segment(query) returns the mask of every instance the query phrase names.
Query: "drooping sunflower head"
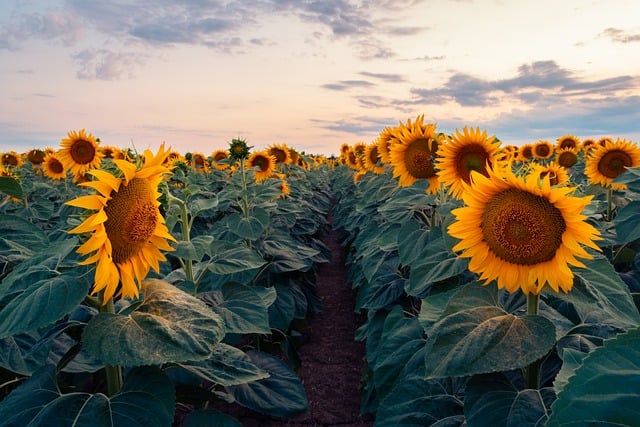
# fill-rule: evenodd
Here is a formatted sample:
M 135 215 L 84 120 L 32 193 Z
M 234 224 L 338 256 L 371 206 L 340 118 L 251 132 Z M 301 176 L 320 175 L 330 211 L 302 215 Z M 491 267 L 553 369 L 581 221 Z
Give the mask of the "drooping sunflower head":
M 595 149 L 591 153 L 586 159 L 585 168 L 585 173 L 590 183 L 617 190 L 621 190 L 627 188 L 625 184 L 614 183 L 613 180 L 624 172 L 627 168 L 640 166 L 640 148 L 633 142 L 618 138 L 615 142 L 606 141 L 604 145 L 600 145 Z
M 572 167 L 577 163 L 579 158 L 577 149 L 566 148 L 560 150 L 556 152 L 555 158 L 555 162 L 559 165 L 567 169 Z
M 288 148 L 283 144 L 271 144 L 267 149 L 267 153 L 275 158 L 277 163 L 283 164 L 287 164 L 291 163 L 291 159 Z
M 580 139 L 576 136 L 569 134 L 567 134 L 562 136 L 557 139 L 556 148 L 559 149 L 563 149 L 568 148 L 575 149 L 579 148 L 580 144 Z
M 549 159 L 553 155 L 554 151 L 554 147 L 549 141 L 545 140 L 540 140 L 533 144 L 533 151 L 532 149 L 533 158 L 543 160 Z
M 267 151 L 263 149 L 263 151 L 254 152 L 246 161 L 246 168 L 256 168 L 255 173 L 255 178 L 256 182 L 260 182 L 270 177 L 274 172 L 276 168 L 276 162 L 275 157 L 269 155 Z
M 42 164 L 44 175 L 54 180 L 61 180 L 67 178 L 67 171 L 55 152 L 46 155 Z
M 347 143 L 342 143 L 340 147 L 340 154 L 342 155 L 346 155 L 346 154 L 350 149 L 351 148 L 349 144 Z
M 234 162 L 239 160 L 241 161 L 245 159 L 249 156 L 251 147 L 248 146 L 245 139 L 238 138 L 234 138 L 230 143 L 229 150 L 229 155 L 230 159 Z
M 26 156 L 29 161 L 30 162 L 34 165 L 40 165 L 43 163 L 45 155 L 46 155 L 45 151 L 40 149 L 32 149 L 27 152 Z
M 99 167 L 101 163 L 102 155 L 99 149 L 99 143 L 91 133 L 87 133 L 83 128 L 79 131 L 72 131 L 68 132 L 67 137 L 62 139 L 58 154 L 59 159 L 74 176 L 79 176 L 84 174 L 91 169 Z
M 555 291 L 570 291 L 573 284 L 573 273 L 570 266 L 585 267 L 577 258 L 589 259 L 593 257 L 583 248 L 583 245 L 599 251 L 595 241 L 601 239 L 598 230 L 585 221 L 586 217 L 581 213 L 592 197 L 574 197 L 569 195 L 573 189 L 569 187 L 551 187 L 548 177 L 542 178 L 533 174 L 526 177 L 516 177 L 507 168 L 497 171 L 490 168 L 488 176 L 473 172 L 471 184 L 464 184 L 463 198 L 465 206 L 452 211 L 457 220 L 447 228 L 450 235 L 461 240 L 452 250 L 461 252 L 458 256 L 470 259 L 469 270 L 479 274 L 485 284 L 495 280 L 499 288 L 512 292 L 519 290 L 526 294 L 537 294 L 547 285 Z
M 113 160 L 120 172 L 120 177 L 101 169 L 93 169 L 88 172 L 94 179 L 79 185 L 96 190 L 95 194 L 81 196 L 68 202 L 71 206 L 97 211 L 86 218 L 80 225 L 68 232 L 72 234 L 90 234 L 89 238 L 76 250 L 80 255 L 92 254 L 81 263 L 87 265 L 96 264 L 94 294 L 102 292 L 103 304 L 116 295 L 125 298 L 139 297 L 139 286 L 151 267 L 158 273 L 159 262 L 167 260 L 159 250 L 173 251 L 167 240 L 176 241 L 169 232 L 159 209 L 160 204 L 158 187 L 164 175 L 169 173 L 171 169 L 163 164 L 168 154 L 163 144 L 155 156 L 149 149 L 144 152 L 144 163 L 140 167 L 126 160 Z
M 14 151 L 9 151 L 2 154 L 0 158 L 0 165 L 6 167 L 18 167 L 24 164 L 24 162 L 21 155 Z
M 500 143 L 493 135 L 489 137 L 486 131 L 464 127 L 461 133 L 457 128 L 454 135 L 445 143 L 439 146 L 437 162 L 438 172 L 440 182 L 449 188 L 449 193 L 458 199 L 463 191 L 462 182 L 470 183 L 470 172 L 475 171 L 484 175 L 488 174 L 487 169 L 496 162 L 500 148 Z
M 398 142 L 391 145 L 390 150 L 390 162 L 393 167 L 393 176 L 399 179 L 399 186 L 410 186 L 418 180 L 429 180 L 431 187 L 435 186 L 437 179 L 437 172 L 435 166 L 435 158 L 437 154 L 438 144 L 436 133 L 436 125 L 431 123 L 427 124 L 423 124 L 424 116 L 420 115 L 413 124 L 409 118 L 406 124 L 400 124 L 396 137 Z

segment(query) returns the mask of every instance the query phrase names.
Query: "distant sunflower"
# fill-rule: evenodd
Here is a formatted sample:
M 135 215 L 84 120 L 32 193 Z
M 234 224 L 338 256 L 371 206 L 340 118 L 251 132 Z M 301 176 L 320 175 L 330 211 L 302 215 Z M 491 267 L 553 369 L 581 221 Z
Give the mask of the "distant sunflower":
M 211 163 L 213 167 L 219 170 L 223 170 L 228 169 L 230 165 L 227 163 L 220 163 L 221 161 L 229 158 L 229 153 L 225 150 L 217 150 L 213 152 L 212 151 L 211 157 L 213 161 Z
M 18 167 L 24 164 L 24 162 L 21 155 L 14 151 L 10 151 L 2 154 L 0 158 L 0 165 L 7 167 Z
M 606 141 L 604 146 L 599 146 L 591 152 L 591 155 L 586 158 L 585 169 L 585 173 L 590 183 L 593 184 L 611 188 L 615 190 L 621 190 L 626 188 L 626 184 L 613 183 L 614 179 L 624 172 L 627 168 L 640 166 L 640 148 L 633 142 L 618 138 L 615 142 Z
M 289 150 L 287 148 L 284 144 L 271 144 L 267 149 L 267 153 L 275 158 L 277 163 L 284 164 L 288 164 L 291 162 L 291 158 L 289 154 Z
M 198 152 L 193 152 L 191 158 L 190 165 L 197 171 L 206 172 L 208 169 L 208 164 L 207 159 L 204 153 Z
M 605 136 L 600 138 L 596 141 L 596 144 L 600 146 L 604 146 L 608 143 L 614 143 L 614 141 L 611 137 Z
M 533 151 L 532 149 L 533 158 L 540 160 L 544 160 L 548 159 L 553 156 L 554 150 L 554 146 L 548 141 L 544 140 L 540 140 L 533 144 Z
M 436 136 L 436 124 L 423 124 L 424 116 L 420 115 L 413 124 L 409 118 L 406 124 L 401 124 L 396 133 L 397 142 L 390 147 L 390 162 L 393 167 L 393 177 L 399 179 L 399 186 L 410 186 L 419 180 L 428 180 L 432 190 L 439 184 L 434 160 L 438 147 Z
M 585 221 L 586 216 L 581 213 L 592 197 L 570 197 L 571 187 L 551 187 L 548 179 L 539 180 L 537 176 L 517 177 L 507 169 L 499 174 L 490 169 L 488 177 L 478 173 L 472 173 L 471 184 L 464 184 L 463 198 L 465 206 L 452 211 L 457 220 L 448 227 L 449 235 L 462 240 L 453 247 L 453 251 L 462 251 L 459 256 L 470 259 L 469 270 L 479 274 L 486 284 L 495 279 L 499 288 L 515 293 L 519 288 L 524 294 L 538 294 L 547 284 L 555 291 L 571 291 L 573 283 L 573 274 L 569 266 L 585 267 L 576 257 L 587 259 L 593 258 L 581 245 L 600 250 L 593 240 L 601 240 L 598 230 Z
M 395 142 L 395 134 L 397 127 L 385 127 L 380 133 L 377 139 L 378 151 L 380 159 L 382 163 L 386 164 L 390 163 L 390 149 L 391 145 Z
M 533 157 L 533 144 L 525 144 L 521 146 L 520 146 L 518 150 L 518 154 L 516 160 L 519 162 L 529 162 Z
M 514 145 L 506 145 L 502 146 L 497 156 L 497 160 L 501 162 L 510 162 L 515 161 L 518 155 L 518 147 Z
M 158 273 L 160 261 L 167 260 L 159 250 L 170 251 L 174 250 L 166 240 L 176 241 L 169 232 L 159 209 L 160 204 L 158 187 L 164 175 L 170 172 L 170 168 L 163 164 L 168 154 L 163 143 L 154 157 L 150 150 L 146 150 L 144 156 L 145 161 L 141 168 L 125 160 L 113 160 L 123 175 L 121 179 L 102 169 L 94 169 L 88 172 L 96 179 L 79 185 L 95 189 L 97 194 L 82 196 L 65 203 L 72 206 L 96 211 L 68 233 L 75 234 L 91 233 L 91 235 L 76 251 L 82 255 L 96 252 L 80 263 L 84 265 L 96 263 L 95 282 L 93 294 L 103 292 L 103 305 L 115 295 L 124 298 L 139 297 L 138 287 L 151 268 Z
M 374 143 L 366 145 L 364 156 L 363 154 L 362 158 L 362 162 L 365 169 L 372 172 L 376 174 L 380 174 L 384 172 L 384 168 L 380 164 L 380 159 L 379 154 L 378 145 Z
M 294 149 L 290 147 L 287 147 L 290 159 L 291 159 L 290 164 L 295 165 L 300 165 L 302 161 L 302 160 L 298 152 Z
M 239 138 L 234 138 L 231 142 L 229 147 L 229 151 L 230 159 L 234 162 L 238 160 L 244 160 L 249 156 L 251 147 L 248 146 L 246 140 Z
M 555 157 L 555 162 L 559 165 L 565 168 L 570 168 L 578 162 L 578 149 L 565 148 L 560 150 L 556 152 Z
M 44 160 L 46 153 L 44 150 L 38 149 L 32 149 L 27 152 L 26 157 L 32 164 L 38 166 L 42 164 Z
M 584 153 L 588 153 L 593 149 L 595 148 L 597 143 L 594 139 L 590 138 L 586 138 L 582 140 L 581 144 L 581 148 Z
M 570 134 L 566 134 L 557 139 L 556 148 L 559 149 L 563 149 L 568 148 L 575 149 L 579 148 L 580 144 L 580 139 L 576 136 Z
M 274 172 L 276 168 L 276 162 L 275 158 L 267 153 L 267 151 L 259 151 L 253 153 L 247 160 L 245 166 L 248 168 L 258 168 L 255 171 L 255 178 L 256 182 L 260 182 L 270 177 Z
M 75 176 L 80 176 L 85 174 L 88 170 L 99 167 L 101 163 L 102 155 L 99 149 L 99 143 L 91 133 L 87 133 L 83 128 L 79 132 L 73 131 L 68 132 L 67 137 L 62 139 L 60 148 L 58 151 L 58 156 L 60 160 L 71 173 Z
M 532 172 L 536 174 L 541 179 L 549 178 L 550 185 L 559 185 L 566 184 L 569 180 L 569 176 L 566 168 L 562 166 L 555 162 L 551 162 L 543 166 L 543 165 L 536 164 Z
M 493 135 L 488 137 L 487 131 L 482 131 L 478 128 L 472 129 L 464 127 L 461 133 L 458 129 L 446 143 L 439 146 L 438 151 L 439 156 L 436 160 L 440 182 L 449 188 L 449 192 L 454 198 L 459 198 L 463 190 L 462 182 L 470 183 L 470 172 L 475 171 L 484 175 L 488 174 L 487 169 L 496 161 L 500 148 L 500 144 Z
M 61 180 L 67 178 L 67 171 L 55 152 L 46 155 L 42 164 L 44 175 L 54 180 Z
M 345 161 L 347 166 L 353 169 L 357 169 L 358 159 L 355 152 L 351 147 L 347 152 L 345 156 Z

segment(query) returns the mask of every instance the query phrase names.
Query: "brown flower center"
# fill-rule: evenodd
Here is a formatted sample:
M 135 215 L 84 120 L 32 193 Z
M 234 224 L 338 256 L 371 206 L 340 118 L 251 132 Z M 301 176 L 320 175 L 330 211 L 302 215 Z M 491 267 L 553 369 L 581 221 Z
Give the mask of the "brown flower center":
M 250 166 L 253 167 L 259 167 L 259 169 L 263 172 L 269 169 L 269 162 L 267 158 L 261 155 L 258 155 L 252 159 Z
M 486 243 L 492 252 L 501 259 L 512 264 L 527 265 L 533 265 L 551 260 L 562 243 L 562 236 L 567 227 L 561 212 L 547 198 L 535 195 L 528 192 L 516 189 L 508 189 L 493 196 L 488 202 L 482 215 L 482 232 Z
M 4 165 L 13 166 L 17 166 L 18 164 L 18 157 L 10 153 L 4 153 L 2 157 L 2 164 Z
M 573 165 L 577 163 L 578 158 L 577 154 L 571 151 L 563 151 L 558 154 L 557 159 L 557 163 L 561 166 L 565 168 L 569 168 L 573 166 Z
M 104 225 L 113 249 L 112 254 L 114 263 L 122 263 L 138 253 L 154 234 L 158 218 L 158 211 L 154 197 L 154 191 L 151 185 L 146 179 L 133 178 L 127 186 L 122 185 L 118 192 L 112 192 L 111 198 L 104 209 L 108 218 Z
M 470 183 L 470 177 L 471 171 L 476 171 L 481 173 L 486 176 L 488 176 L 486 169 L 489 155 L 485 149 L 481 145 L 473 144 L 463 146 L 456 156 L 456 160 L 455 164 L 456 170 L 456 176 L 468 183 Z
M 70 149 L 70 154 L 76 164 L 87 164 L 91 163 L 94 159 L 96 154 L 96 150 L 94 145 L 89 141 L 79 139 L 74 141 Z
M 64 172 L 64 168 L 61 162 L 58 160 L 54 158 L 49 160 L 48 165 L 49 168 L 53 173 L 58 174 Z
M 549 145 L 545 144 L 539 144 L 534 147 L 534 151 L 537 157 L 545 158 L 549 156 L 551 152 L 551 148 Z
M 421 138 L 422 139 L 417 139 L 409 144 L 405 153 L 405 163 L 408 173 L 413 177 L 419 179 L 426 179 L 434 177 L 436 174 L 436 170 L 433 162 L 429 139 Z
M 282 149 L 275 147 L 274 147 L 269 150 L 269 154 L 275 157 L 277 162 L 279 163 L 283 163 L 286 161 L 287 157 L 287 153 Z
M 598 171 L 603 175 L 611 179 L 615 178 L 624 172 L 626 168 L 632 166 L 632 159 L 629 154 L 621 150 L 611 150 L 603 155 L 598 164 Z

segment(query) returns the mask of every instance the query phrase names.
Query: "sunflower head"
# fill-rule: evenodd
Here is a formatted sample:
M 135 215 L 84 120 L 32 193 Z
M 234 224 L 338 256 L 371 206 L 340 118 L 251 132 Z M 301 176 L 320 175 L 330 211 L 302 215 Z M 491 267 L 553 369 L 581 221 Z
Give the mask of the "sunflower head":
M 72 131 L 68 132 L 67 137 L 62 139 L 60 148 L 58 151 L 58 156 L 60 160 L 71 173 L 76 176 L 85 174 L 88 170 L 99 167 L 101 163 L 102 154 L 99 149 L 99 142 L 91 133 L 87 133 L 83 128 L 79 131 Z
M 472 172 L 471 184 L 464 184 L 463 199 L 466 205 L 452 211 L 457 220 L 447 228 L 450 235 L 461 240 L 452 250 L 461 252 L 458 256 L 470 259 L 469 270 L 478 274 L 485 283 L 496 280 L 499 288 L 512 292 L 519 290 L 526 294 L 537 294 L 546 286 L 567 292 L 573 287 L 573 274 L 569 266 L 585 267 L 577 258 L 593 258 L 582 246 L 600 250 L 594 241 L 601 239 L 598 230 L 586 221 L 581 212 L 592 197 L 573 197 L 568 194 L 574 189 L 567 187 L 551 187 L 548 177 L 541 178 L 534 173 L 525 177 L 517 177 L 507 169 L 494 168 L 489 170 L 488 176 Z
M 530 161 L 533 157 L 533 144 L 525 144 L 518 148 L 518 150 L 517 161 L 522 162 L 526 162 Z
M 291 161 L 288 148 L 283 144 L 273 144 L 267 148 L 267 153 L 275 158 L 277 163 L 282 164 L 289 164 Z
M 535 164 L 530 173 L 535 174 L 541 180 L 548 179 L 551 186 L 558 185 L 566 184 L 569 180 L 569 176 L 565 167 L 562 166 L 555 162 L 551 162 L 543 166 L 544 165 Z
M 87 173 L 94 179 L 79 185 L 96 190 L 95 194 L 81 196 L 68 202 L 69 205 L 97 212 L 91 214 L 79 225 L 68 232 L 74 234 L 89 234 L 89 238 L 76 250 L 81 255 L 93 254 L 84 260 L 81 264 L 96 264 L 94 293 L 102 292 L 104 304 L 115 295 L 129 298 L 138 297 L 138 288 L 150 269 L 159 270 L 159 262 L 166 259 L 159 250 L 169 251 L 173 250 L 166 240 L 175 240 L 169 233 L 159 209 L 159 197 L 158 186 L 170 169 L 163 164 L 168 154 L 163 144 L 155 156 L 149 149 L 144 152 L 144 164 L 137 166 L 125 160 L 114 160 L 120 172 L 117 176 L 103 169 L 93 169 Z
M 54 180 L 61 180 L 67 178 L 67 171 L 63 164 L 59 159 L 56 153 L 54 152 L 46 155 L 42 164 L 44 175 Z
M 362 157 L 362 164 L 365 169 L 376 174 L 380 174 L 384 172 L 384 168 L 379 164 L 380 160 L 378 146 L 375 142 L 366 146 L 364 155 Z
M 600 145 L 586 158 L 585 173 L 590 183 L 618 190 L 626 189 L 626 184 L 613 183 L 613 180 L 623 173 L 627 168 L 640 166 L 640 148 L 633 142 L 618 138 L 615 142 L 606 141 L 604 145 Z
M 580 139 L 575 136 L 570 134 L 566 134 L 557 139 L 556 148 L 559 149 L 563 149 L 568 148 L 575 149 L 579 148 L 580 143 Z
M 533 158 L 540 160 L 544 160 L 548 159 L 552 156 L 554 152 L 554 148 L 552 144 L 548 141 L 544 140 L 540 140 L 533 144 L 533 151 L 532 149 Z
M 581 148 L 583 152 L 588 153 L 593 149 L 596 147 L 597 143 L 594 139 L 590 138 L 586 138 L 584 139 L 583 139 L 581 144 Z
M 14 151 L 10 151 L 2 154 L 0 158 L 0 165 L 7 167 L 18 167 L 25 163 L 24 162 L 21 155 Z
M 40 149 L 33 149 L 29 151 L 28 151 L 26 155 L 27 159 L 34 165 L 40 165 L 43 163 L 45 155 L 46 155 L 45 151 Z
M 438 146 L 438 138 L 436 134 L 436 125 L 431 123 L 427 124 L 423 124 L 424 116 L 420 115 L 413 124 L 409 118 L 406 124 L 400 124 L 397 134 L 397 143 L 392 144 L 390 148 L 390 161 L 393 167 L 393 176 L 399 179 L 399 186 L 410 186 L 418 180 L 429 180 L 430 186 L 434 187 L 437 180 L 437 172 L 435 166 L 435 158 L 437 154 Z
M 238 138 L 234 138 L 230 143 L 229 150 L 229 155 L 230 159 L 234 162 L 239 160 L 241 161 L 245 159 L 249 156 L 250 150 L 253 147 L 249 147 L 245 139 Z
M 395 140 L 395 136 L 397 128 L 391 127 L 385 127 L 380 133 L 377 139 L 376 143 L 378 147 L 378 153 L 381 161 L 386 164 L 390 163 L 390 147 Z
M 263 181 L 271 176 L 274 172 L 276 168 L 276 162 L 275 157 L 268 154 L 268 152 L 263 150 L 263 151 L 254 152 L 246 161 L 246 168 L 256 168 L 255 173 L 255 180 L 259 182 Z
M 570 168 L 578 162 L 578 149 L 565 148 L 560 150 L 556 152 L 555 159 L 556 163 L 561 166 L 565 168 Z
M 438 152 L 439 156 L 436 161 L 439 171 L 439 178 L 441 183 L 449 187 L 449 192 L 458 199 L 463 191 L 462 182 L 470 183 L 470 172 L 475 171 L 487 176 L 487 168 L 496 162 L 500 148 L 500 142 L 493 136 L 488 136 L 487 132 L 479 129 L 471 129 L 464 127 L 461 133 L 458 129 L 446 143 L 440 145 Z

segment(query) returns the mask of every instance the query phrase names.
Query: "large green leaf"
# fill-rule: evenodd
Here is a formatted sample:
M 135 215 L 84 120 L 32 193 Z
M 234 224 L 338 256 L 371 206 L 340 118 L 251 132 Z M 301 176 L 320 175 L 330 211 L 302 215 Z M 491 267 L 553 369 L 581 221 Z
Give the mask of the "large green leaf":
M 50 324 L 58 320 L 71 311 L 87 296 L 91 285 L 86 281 L 70 275 L 60 275 L 55 277 L 43 279 L 32 283 L 25 289 L 8 302 L 0 311 L 0 338 L 4 338 L 12 335 L 30 331 Z
M 211 256 L 211 264 L 207 267 L 212 273 L 220 275 L 226 275 L 259 268 L 267 262 L 253 249 L 248 247 L 243 243 L 217 240 L 212 242 L 209 249 Z
M 576 269 L 575 275 L 581 279 L 574 282 L 574 288 L 568 294 L 559 294 L 558 297 L 571 302 L 582 319 L 588 319 L 592 323 L 596 322 L 609 324 L 627 329 L 640 325 L 640 314 L 633 301 L 628 287 L 620 278 L 609 261 L 604 256 L 597 256 L 592 260 L 584 261 L 586 268 Z
M 35 225 L 16 215 L 0 214 L 0 259 L 6 259 L 20 261 L 27 258 L 32 255 L 37 251 L 44 250 L 49 244 L 48 238 L 44 232 Z
M 547 419 L 548 407 L 555 397 L 551 388 L 545 388 L 538 390 L 527 389 L 519 391 L 500 373 L 474 376 L 470 379 L 465 390 L 464 412 L 468 424 L 481 427 L 499 427 L 542 426 Z
M 213 307 L 213 310 L 221 316 L 225 323 L 227 333 L 245 334 L 256 333 L 270 333 L 269 316 L 268 308 L 273 302 L 276 296 L 276 292 L 275 288 L 261 288 L 234 283 L 227 283 L 222 286 L 222 301 Z M 274 295 L 267 295 L 264 291 L 265 289 Z
M 435 324 L 427 341 L 425 362 L 427 378 L 438 378 L 452 376 L 463 376 L 509 370 L 524 367 L 546 355 L 555 344 L 555 328 L 552 322 L 539 315 L 527 315 L 520 317 L 509 314 L 497 307 L 490 306 L 466 309 L 447 316 Z
M 273 416 L 282 418 L 291 417 L 306 412 L 308 408 L 306 394 L 298 376 L 284 363 L 276 357 L 266 353 L 255 351 L 248 351 L 248 355 L 256 365 L 268 372 L 270 376 L 265 379 L 241 385 L 226 387 L 239 404 L 255 411 Z
M 640 329 L 636 328 L 606 341 L 603 346 L 589 353 L 582 361 L 582 365 L 575 370 L 575 374 L 568 379 L 551 408 L 552 412 L 549 418 L 548 426 L 581 425 L 589 425 L 628 426 L 637 425 L 640 418 Z
M 631 242 L 640 239 L 640 222 L 638 219 L 638 213 L 640 210 L 640 201 L 636 200 L 623 207 L 618 209 L 616 216 L 613 221 L 616 229 L 618 243 L 623 244 Z
M 227 217 L 227 225 L 234 234 L 243 239 L 254 240 L 258 239 L 266 229 L 269 223 L 269 215 L 266 210 L 259 208 L 255 208 L 248 217 L 236 212 Z
M 269 323 L 272 328 L 286 331 L 295 316 L 296 306 L 295 296 L 292 289 L 288 286 L 277 283 L 274 287 L 277 292 L 277 298 L 273 304 L 269 306 Z
M 134 369 L 127 373 L 122 389 L 111 398 L 101 394 L 78 393 L 61 394 L 56 382 L 56 370 L 54 365 L 47 365 L 34 373 L 34 375 L 17 388 L 0 403 L 0 418 L 3 426 L 10 427 L 38 426 L 59 427 L 128 427 L 171 426 L 173 419 L 175 400 L 173 384 L 160 369 L 152 367 L 143 367 Z
M 23 190 L 18 180 L 12 177 L 6 176 L 0 176 L 0 192 L 4 193 L 10 196 L 17 198 L 22 198 L 23 194 Z
M 199 377 L 216 384 L 227 386 L 237 385 L 268 378 L 269 374 L 262 369 L 256 366 L 249 356 L 239 349 L 223 343 L 219 343 L 214 349 L 211 357 L 205 361 L 179 363 L 180 366 Z
M 189 241 L 181 240 L 175 246 L 175 251 L 171 255 L 185 260 L 200 261 L 209 250 L 209 248 L 213 240 L 213 236 L 197 236 Z
M 143 280 L 141 288 L 144 299 L 136 311 L 129 315 L 101 313 L 92 318 L 85 329 L 82 338 L 85 348 L 94 356 L 106 364 L 128 366 L 148 365 L 169 362 L 180 362 L 205 360 L 211 357 L 217 344 L 225 336 L 224 321 L 200 300 L 163 281 L 155 279 Z

